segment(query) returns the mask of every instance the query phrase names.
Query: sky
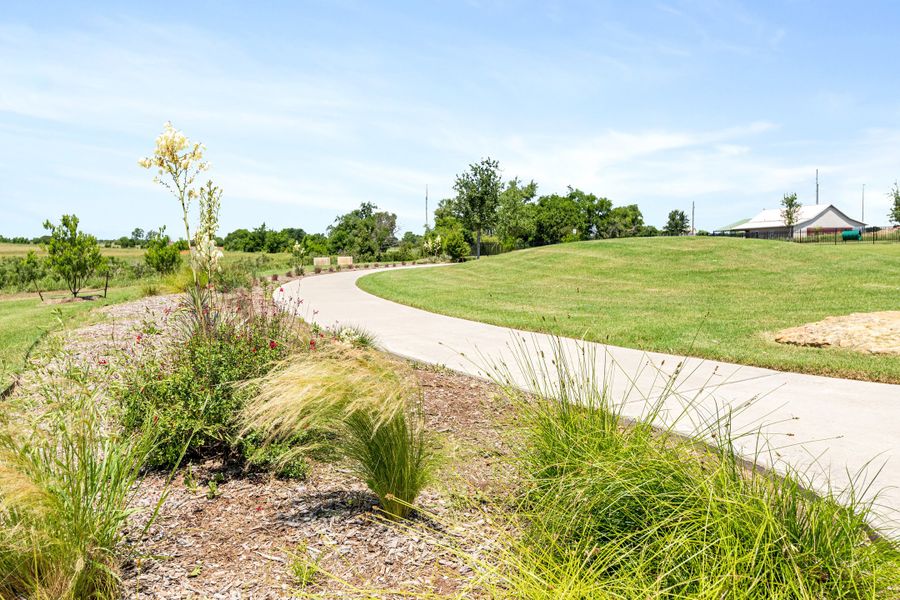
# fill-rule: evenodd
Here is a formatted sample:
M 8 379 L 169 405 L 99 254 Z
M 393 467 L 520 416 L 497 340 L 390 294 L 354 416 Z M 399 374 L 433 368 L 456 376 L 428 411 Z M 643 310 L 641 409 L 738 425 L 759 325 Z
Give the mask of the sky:
M 323 232 L 336 216 L 368 201 L 397 214 L 401 230 L 423 231 L 425 185 L 432 205 L 452 194 L 454 175 L 487 155 L 500 161 L 503 177 L 537 181 L 540 193 L 564 192 L 568 184 L 624 204 L 638 203 L 648 224 L 662 225 L 670 209 L 696 210 L 696 228 L 713 229 L 778 205 L 784 193 L 796 192 L 802 204 L 814 204 L 818 168 L 821 199 L 858 218 L 865 183 L 865 221 L 886 225 L 889 189 L 900 174 L 900 2 L 751 1 L 552 2 L 476 1 L 352 2 L 67 2 L 0 0 L 0 234 L 38 236 L 44 220 L 75 212 L 86 230 L 103 239 L 128 235 L 133 228 L 180 230 L 180 206 L 136 161 L 149 154 L 166 120 L 207 146 L 212 178 L 224 189 L 221 231 L 260 225 Z

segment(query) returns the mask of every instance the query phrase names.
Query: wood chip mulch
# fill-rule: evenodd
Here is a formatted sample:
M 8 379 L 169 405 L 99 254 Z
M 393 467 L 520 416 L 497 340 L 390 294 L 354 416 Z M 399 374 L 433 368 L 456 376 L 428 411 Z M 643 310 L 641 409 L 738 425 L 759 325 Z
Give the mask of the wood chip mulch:
M 454 596 L 464 589 L 473 573 L 460 553 L 488 553 L 491 541 L 480 534 L 488 502 L 503 501 L 512 477 L 507 445 L 498 432 L 498 419 L 508 419 L 507 407 L 490 384 L 452 372 L 418 369 L 417 374 L 424 391 L 427 426 L 437 436 L 443 461 L 435 483 L 421 495 L 417 503 L 422 510 L 407 523 L 388 522 L 378 514 L 376 498 L 350 473 L 333 464 L 315 463 L 306 481 L 280 481 L 268 475 L 223 472 L 221 463 L 207 463 L 193 467 L 194 486 L 185 485 L 183 471 L 173 480 L 167 500 L 145 536 L 140 521 L 128 536 L 143 556 L 128 564 L 124 575 L 127 598 L 279 598 L 307 594 L 325 598 L 366 597 Z M 322 569 L 312 583 L 301 588 L 287 567 L 300 546 Z M 146 516 L 166 487 L 166 475 L 152 475 L 145 480 L 138 503 Z M 208 493 L 208 483 L 219 472 L 224 479 L 213 499 Z
M 473 573 L 464 555 L 490 556 L 493 540 L 484 532 L 485 516 L 504 510 L 514 482 L 510 445 L 502 432 L 515 420 L 509 407 L 492 384 L 440 368 L 412 365 L 423 391 L 427 429 L 433 434 L 441 458 L 435 479 L 417 500 L 417 510 L 408 522 L 391 522 L 380 516 L 376 500 L 356 476 L 339 464 L 313 461 L 306 480 L 279 480 L 266 473 L 248 473 L 214 461 L 187 467 L 170 479 L 167 473 L 150 473 L 144 479 L 132 506 L 136 509 L 123 548 L 131 556 L 122 567 L 122 598 L 228 598 L 255 599 L 297 597 L 469 597 Z M 114 379 L 118 361 L 140 360 L 143 354 L 161 348 L 172 335 L 170 317 L 177 306 L 179 296 L 157 296 L 103 308 L 103 321 L 61 333 L 51 344 L 63 345 L 65 353 L 39 352 L 9 406 L 27 406 L 29 394 L 75 362 L 103 379 Z M 291 572 L 291 562 L 306 547 L 306 560 L 319 568 L 311 582 L 303 585 Z M 166 498 L 146 532 L 144 527 L 165 492 Z M 209 480 L 217 480 L 216 494 L 209 494 Z M 113 401 L 102 390 L 97 401 Z

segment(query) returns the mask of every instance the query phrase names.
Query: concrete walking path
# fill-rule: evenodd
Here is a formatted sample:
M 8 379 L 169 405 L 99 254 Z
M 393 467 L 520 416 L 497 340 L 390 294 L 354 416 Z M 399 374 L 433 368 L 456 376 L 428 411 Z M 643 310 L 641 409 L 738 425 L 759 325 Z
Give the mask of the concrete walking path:
M 624 414 L 638 419 L 647 408 L 646 398 L 659 398 L 668 376 L 681 364 L 675 392 L 664 400 L 670 421 L 690 406 L 675 428 L 688 433 L 693 423 L 725 407 L 735 408 L 734 431 L 763 430 L 773 450 L 762 454 L 759 461 L 769 466 L 807 469 L 820 488 L 826 476 L 839 488 L 862 469 L 870 477 L 881 468 L 877 481 L 879 522 L 875 525 L 890 535 L 900 534 L 898 518 L 900 507 L 900 386 L 801 374 L 663 354 L 561 338 L 562 351 L 577 357 L 585 345 L 616 399 L 624 399 Z M 528 388 L 528 377 L 516 367 L 513 347 L 524 340 L 532 357 L 551 357 L 556 338 L 427 312 L 376 297 L 357 288 L 356 280 L 374 270 L 352 271 L 305 278 L 287 283 L 276 294 L 276 301 L 322 326 L 358 325 L 375 334 L 382 349 L 414 360 L 441 365 L 475 376 L 483 376 L 491 364 L 507 363 L 517 384 Z M 748 457 L 759 455 L 754 438 L 741 440 L 738 450 Z

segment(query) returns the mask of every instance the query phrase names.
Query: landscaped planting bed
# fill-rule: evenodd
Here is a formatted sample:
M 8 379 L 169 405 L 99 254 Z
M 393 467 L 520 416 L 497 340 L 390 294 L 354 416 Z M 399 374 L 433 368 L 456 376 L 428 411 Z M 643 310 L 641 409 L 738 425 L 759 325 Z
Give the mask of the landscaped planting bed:
M 501 369 L 493 383 L 383 355 L 363 331 L 327 331 L 274 313 L 263 289 L 251 294 L 205 299 L 210 321 L 196 320 L 183 296 L 148 299 L 110 309 L 116 318 L 55 337 L 35 359 L 22 384 L 4 406 L 6 433 L 0 448 L 0 564 L 16 577 L 0 580 L 0 595 L 81 598 L 291 597 L 590 598 L 612 593 L 618 598 L 896 598 L 900 555 L 892 542 L 874 538 L 866 527 L 869 505 L 813 496 L 802 490 L 802 473 L 785 479 L 749 470 L 733 459 L 726 433 L 714 449 L 619 417 L 614 405 L 589 378 L 566 378 L 563 386 L 543 384 L 528 394 L 507 386 Z M 30 434 L 44 440 L 50 454 L 82 444 L 81 456 L 98 467 L 92 486 L 56 487 L 54 481 L 82 482 L 83 472 L 63 463 L 49 469 L 18 441 Z M 101 539 L 53 499 L 78 500 L 78 506 L 108 507 L 83 513 L 82 523 L 105 523 Z M 419 492 L 413 458 L 418 438 L 425 442 L 424 487 Z M 72 446 L 45 437 L 62 423 L 91 425 L 68 428 Z M 14 547 L 42 560 L 35 567 L 11 551 Z M 386 490 L 413 490 L 402 505 Z M 353 450 L 354 439 L 379 439 L 379 443 Z M 17 538 L 24 528 L 50 537 Z

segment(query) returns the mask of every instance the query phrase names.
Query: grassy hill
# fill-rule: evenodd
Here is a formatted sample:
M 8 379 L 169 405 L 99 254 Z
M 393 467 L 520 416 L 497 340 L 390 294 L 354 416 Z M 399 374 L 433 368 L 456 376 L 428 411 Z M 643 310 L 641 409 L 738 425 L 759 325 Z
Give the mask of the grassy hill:
M 375 274 L 359 279 L 359 287 L 378 296 L 444 314 L 528 330 L 548 332 L 629 347 L 703 357 L 787 370 L 900 383 L 900 356 L 872 356 L 844 350 L 804 348 L 780 345 L 771 340 L 775 331 L 830 316 L 869 311 L 900 310 L 900 244 L 799 245 L 772 241 L 697 237 L 693 238 L 646 238 L 573 243 L 525 250 L 444 268 L 396 271 Z

